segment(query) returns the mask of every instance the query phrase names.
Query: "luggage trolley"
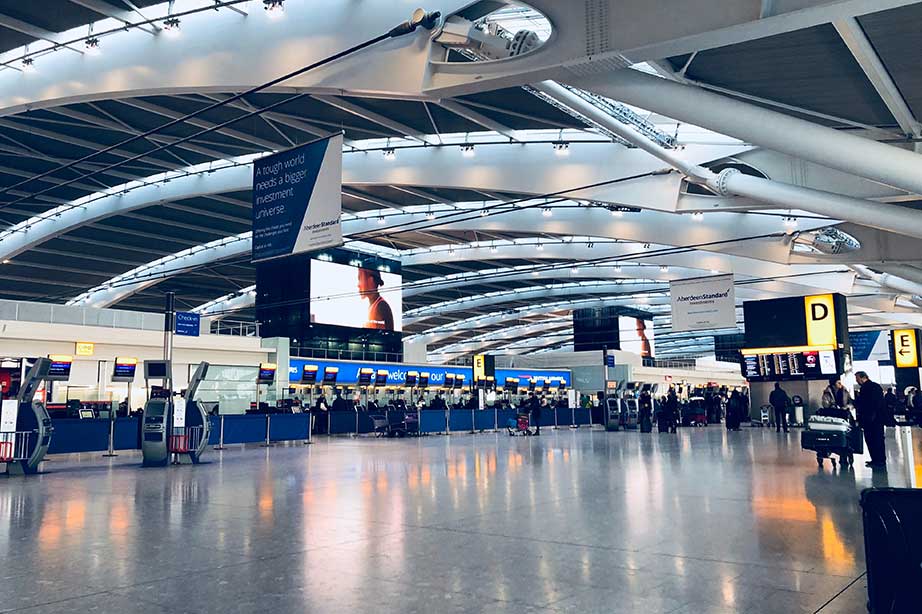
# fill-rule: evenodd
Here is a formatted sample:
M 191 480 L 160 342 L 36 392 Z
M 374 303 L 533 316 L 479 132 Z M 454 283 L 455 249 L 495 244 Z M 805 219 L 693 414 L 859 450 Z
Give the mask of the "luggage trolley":
M 838 410 L 843 412 L 843 416 L 839 417 L 827 415 L 815 415 L 810 417 L 807 422 L 807 427 L 801 434 L 801 443 L 802 449 L 815 452 L 818 466 L 822 467 L 827 457 L 835 468 L 837 462 L 831 455 L 836 454 L 843 466 L 852 466 L 854 454 L 863 454 L 863 445 L 861 429 L 854 425 L 851 419 L 844 416 L 845 410 Z
M 66 379 L 64 376 L 58 377 L 52 371 L 53 362 L 51 358 L 39 358 L 26 374 L 16 398 L 3 401 L 0 411 L 0 462 L 6 463 L 6 472 L 10 475 L 24 475 L 37 473 L 50 445 L 52 434 L 54 430 L 47 410 L 42 402 L 33 400 L 34 395 L 42 382 Z M 66 371 L 69 377 L 69 360 Z

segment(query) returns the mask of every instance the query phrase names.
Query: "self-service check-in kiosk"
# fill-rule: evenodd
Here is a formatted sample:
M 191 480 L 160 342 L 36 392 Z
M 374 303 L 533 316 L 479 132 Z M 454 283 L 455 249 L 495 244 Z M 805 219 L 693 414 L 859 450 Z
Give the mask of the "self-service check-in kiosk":
M 195 393 L 207 374 L 209 363 L 203 361 L 197 368 L 184 395 L 174 400 L 171 391 L 166 389 L 156 397 L 152 396 L 145 405 L 142 430 L 142 454 L 144 466 L 165 466 L 169 463 L 171 454 L 175 454 L 177 463 L 198 463 L 207 446 L 210 430 L 208 418 L 200 403 L 194 400 Z M 145 380 L 171 381 L 171 362 L 165 360 L 145 361 Z
M 38 358 L 25 376 L 16 399 L 4 400 L 0 412 L 0 462 L 6 462 L 8 475 L 21 475 L 38 473 L 40 465 L 49 447 L 53 430 L 50 417 L 43 403 L 32 399 L 41 383 L 56 375 L 49 376 L 53 361 L 49 358 Z M 69 376 L 69 363 L 66 370 Z

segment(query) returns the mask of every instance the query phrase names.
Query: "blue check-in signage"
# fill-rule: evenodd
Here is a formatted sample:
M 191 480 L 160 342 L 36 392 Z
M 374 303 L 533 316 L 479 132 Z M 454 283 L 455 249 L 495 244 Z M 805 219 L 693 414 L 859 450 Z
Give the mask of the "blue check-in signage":
M 316 365 L 319 373 L 323 373 L 326 367 L 338 367 L 337 384 L 356 384 L 359 380 L 359 371 L 363 368 L 388 371 L 388 385 L 404 385 L 408 370 L 420 373 L 429 372 L 429 386 L 438 387 L 444 385 L 446 374 L 463 375 L 467 383 L 472 382 L 473 374 L 471 367 L 456 367 L 383 363 L 364 363 L 344 361 L 329 361 L 309 359 L 294 359 L 289 360 L 289 381 L 295 382 L 299 381 L 305 365 Z M 571 381 L 570 371 L 534 369 L 496 369 L 496 382 L 505 382 L 507 378 L 518 378 L 521 386 L 527 386 L 530 380 L 549 381 L 552 386 L 562 380 L 569 388 Z
M 191 336 L 198 337 L 200 333 L 200 314 L 191 312 L 175 312 L 175 334 L 182 336 Z

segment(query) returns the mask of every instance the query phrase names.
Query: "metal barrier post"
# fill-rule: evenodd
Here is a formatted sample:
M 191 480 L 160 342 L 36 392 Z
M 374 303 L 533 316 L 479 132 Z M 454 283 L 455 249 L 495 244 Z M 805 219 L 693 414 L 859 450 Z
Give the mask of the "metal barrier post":
M 217 445 L 212 448 L 215 450 L 224 450 L 224 415 L 219 415 L 219 441 Z
M 575 417 L 575 408 L 571 407 L 571 423 L 570 428 L 578 428 L 578 425 L 576 424 Z
M 499 431 L 498 416 L 498 409 L 494 404 L 494 431 Z
M 476 425 L 476 416 L 475 411 L 472 407 L 471 411 L 472 423 L 472 428 L 470 432 L 471 434 L 475 434 L 477 432 Z
M 265 442 L 260 447 L 271 447 L 270 436 L 270 426 L 271 416 L 267 412 L 266 417 L 266 421 Z
M 357 437 L 359 434 L 359 412 L 357 407 L 355 407 L 355 436 Z
M 110 411 L 109 429 L 108 438 L 108 444 L 107 453 L 102 456 L 105 457 L 114 457 L 119 456 L 114 453 L 114 426 L 115 422 L 114 417 L 114 412 Z
M 554 410 L 554 430 L 559 430 L 558 412 L 557 410 L 560 408 L 555 407 Z
M 331 413 L 328 409 L 327 414 L 328 422 L 327 429 L 327 433 L 328 437 L 332 435 L 331 428 Z
M 904 470 L 906 474 L 907 484 L 907 488 L 916 488 L 916 476 L 914 458 L 914 453 L 912 437 L 912 426 L 897 426 L 901 438 L 901 442 L 904 460 Z
M 446 420 L 445 427 L 445 433 L 446 435 L 450 435 L 450 416 L 451 410 L 449 409 L 445 411 Z
M 312 444 L 312 433 L 314 425 L 314 415 L 312 411 L 307 411 L 308 422 L 308 426 L 307 437 L 304 441 L 304 445 Z

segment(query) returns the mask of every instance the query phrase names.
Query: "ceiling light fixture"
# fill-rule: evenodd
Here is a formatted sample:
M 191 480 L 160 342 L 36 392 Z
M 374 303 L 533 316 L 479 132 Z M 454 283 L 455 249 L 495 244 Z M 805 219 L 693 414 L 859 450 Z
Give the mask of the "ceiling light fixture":
M 795 217 L 784 217 L 783 220 L 785 227 L 789 228 L 793 228 L 797 227 L 798 223 L 798 219 Z
M 394 148 L 385 148 L 382 153 L 385 160 L 392 161 L 396 159 L 396 152 Z
M 496 253 L 498 250 L 496 246 L 495 245 L 491 245 L 490 248 L 490 252 L 492 253 Z
M 660 272 L 661 272 L 665 273 L 669 271 L 669 267 L 666 265 L 661 265 L 660 268 Z
M 564 157 L 569 155 L 569 143 L 564 141 L 555 141 L 553 144 L 553 148 L 555 152 L 558 156 Z
M 434 212 L 430 211 L 429 210 L 426 214 L 426 219 L 428 220 L 432 220 L 436 217 Z
M 263 4 L 268 16 L 273 19 L 281 17 L 284 15 L 284 0 L 263 0 Z
M 176 37 L 180 34 L 181 24 L 181 20 L 177 17 L 171 16 L 163 21 L 163 30 L 165 34 L 172 37 Z
M 612 209 L 610 214 L 614 217 L 620 218 L 624 216 L 624 212 L 618 209 Z
M 98 55 L 100 51 L 99 47 L 100 43 L 99 39 L 94 36 L 86 39 L 85 42 L 86 53 L 90 55 Z
M 699 222 L 703 220 L 704 216 L 702 212 L 695 212 L 691 214 L 691 216 L 694 221 Z
M 29 57 L 22 59 L 22 68 L 23 72 L 34 72 L 35 68 L 34 67 L 34 60 Z
M 550 208 L 544 208 L 542 211 L 542 215 L 545 217 L 550 217 L 554 214 Z
M 471 158 L 475 157 L 476 153 L 473 144 L 465 144 L 460 147 L 463 157 L 467 158 Z

